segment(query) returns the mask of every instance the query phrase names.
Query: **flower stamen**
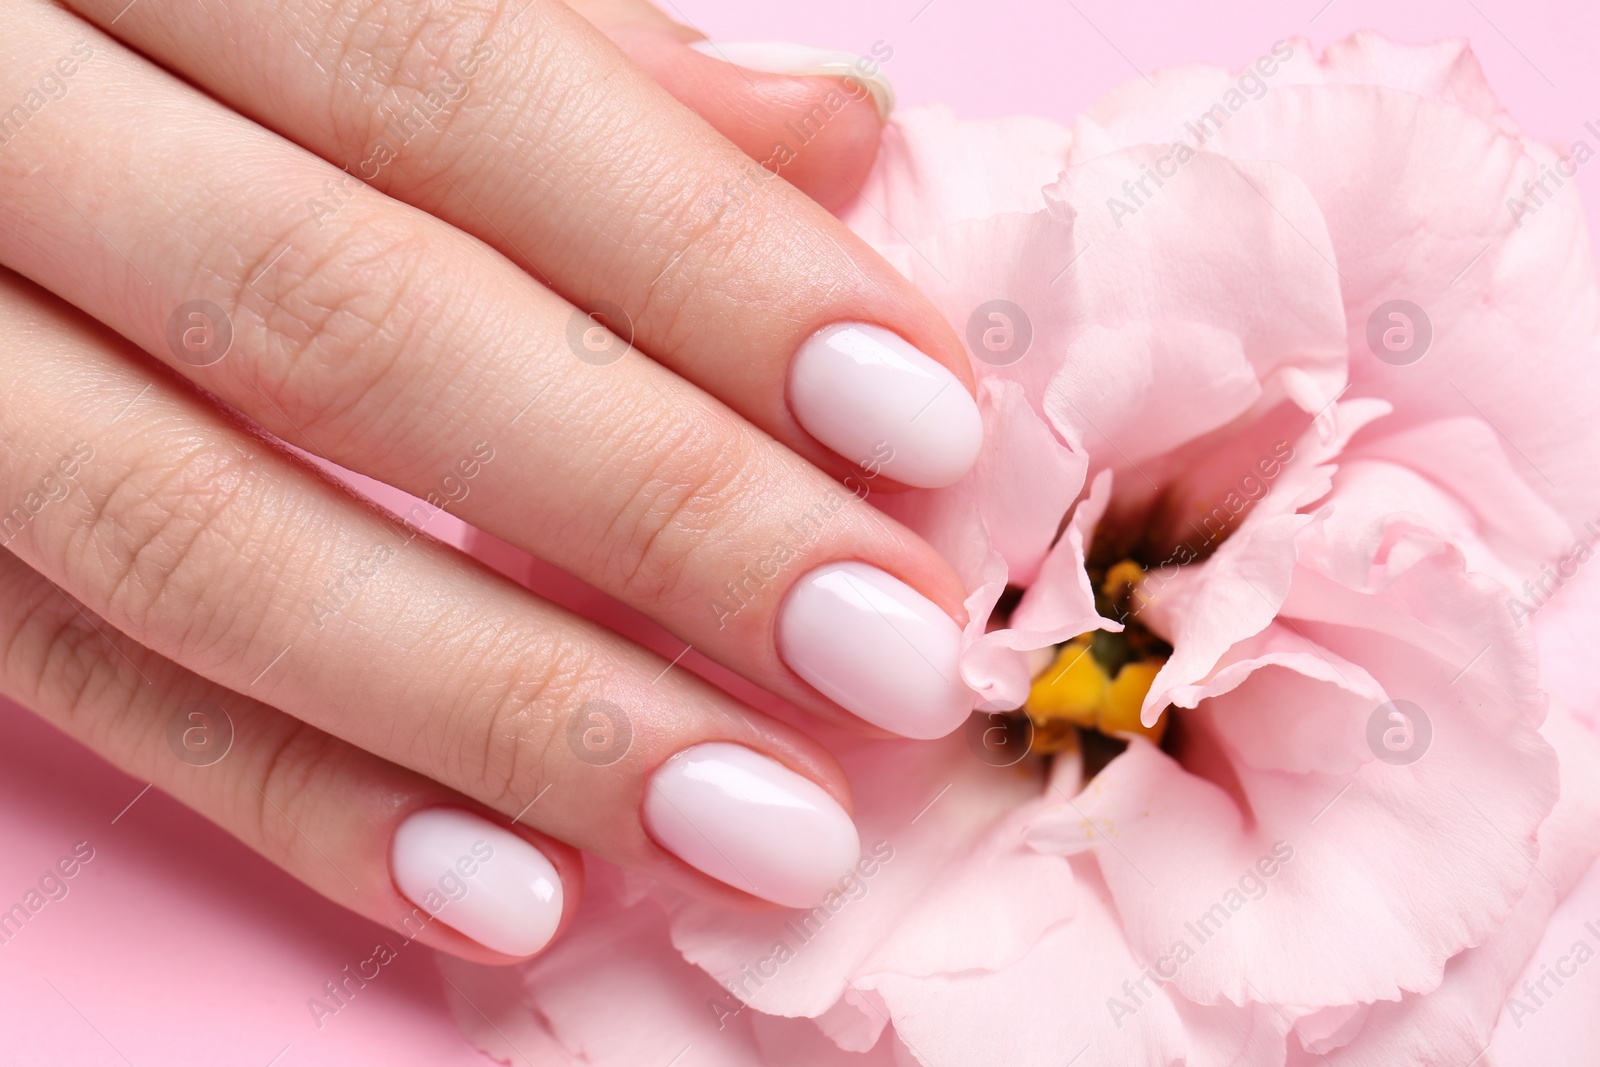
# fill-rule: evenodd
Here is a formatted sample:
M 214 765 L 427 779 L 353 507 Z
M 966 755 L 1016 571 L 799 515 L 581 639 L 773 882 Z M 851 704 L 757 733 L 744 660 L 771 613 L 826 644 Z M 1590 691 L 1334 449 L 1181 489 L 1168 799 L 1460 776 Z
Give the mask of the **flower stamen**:
M 1154 679 L 1172 650 L 1137 622 L 1135 605 L 1139 585 L 1146 573 L 1136 561 L 1125 559 L 1108 568 L 1098 586 L 1097 607 L 1103 615 L 1125 622 L 1124 632 L 1093 631 L 1081 634 L 1062 645 L 1048 667 L 1034 678 L 1024 709 L 1036 727 L 1035 751 L 1049 753 L 1067 746 L 1079 730 L 1093 730 L 1125 741 L 1139 735 L 1159 745 L 1166 726 L 1167 715 L 1148 728 L 1140 720 L 1140 711 Z

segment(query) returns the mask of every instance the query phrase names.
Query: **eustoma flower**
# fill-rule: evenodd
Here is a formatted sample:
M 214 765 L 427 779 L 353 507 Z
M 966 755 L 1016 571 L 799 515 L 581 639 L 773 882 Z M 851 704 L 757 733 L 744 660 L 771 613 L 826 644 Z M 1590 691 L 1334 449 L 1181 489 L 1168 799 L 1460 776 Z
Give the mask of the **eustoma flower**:
M 940 108 L 902 114 L 848 219 L 931 295 L 973 348 L 987 441 L 977 468 L 955 487 L 874 499 L 941 548 L 969 584 L 964 678 L 983 702 L 967 733 L 935 742 L 863 740 L 813 725 L 852 774 L 865 857 L 814 910 L 733 915 L 598 864 L 576 929 L 543 957 L 513 973 L 446 963 L 459 1019 L 481 1046 L 514 1062 L 605 1065 L 910 1064 L 938 1065 L 1537 1064 L 1564 1062 L 1599 1041 L 1600 763 L 1591 729 L 1600 710 L 1590 647 L 1600 630 L 1600 580 L 1586 566 L 1600 505 L 1600 295 L 1576 197 L 1557 182 L 1564 154 L 1531 142 L 1498 107 L 1464 45 L 1402 46 L 1361 34 L 1315 57 L 1305 41 L 1279 42 L 1243 71 L 1179 68 L 1117 90 L 1067 129 L 1036 119 L 964 124 Z

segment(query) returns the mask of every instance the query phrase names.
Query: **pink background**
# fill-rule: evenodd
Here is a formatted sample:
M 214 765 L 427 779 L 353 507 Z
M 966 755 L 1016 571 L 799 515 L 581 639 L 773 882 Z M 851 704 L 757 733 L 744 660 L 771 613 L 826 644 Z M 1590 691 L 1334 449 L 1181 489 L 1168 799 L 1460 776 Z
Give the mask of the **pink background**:
M 97 850 L 64 899 L 47 906 L 0 954 L 0 1065 L 245 1064 L 249 1066 L 361 1063 L 450 1065 L 488 1063 L 459 1038 L 444 1008 L 437 974 L 424 949 L 412 946 L 319 1031 L 305 1003 L 346 964 L 364 958 L 384 931 L 324 901 L 154 789 L 112 822 L 144 786 L 0 700 L 0 910 L 11 905 L 80 840 Z M 895 50 L 885 66 L 905 105 L 942 99 L 970 118 L 1029 112 L 1064 121 L 1097 96 L 1143 71 L 1194 59 L 1238 66 L 1283 37 L 1303 34 L 1319 47 L 1360 27 L 1374 27 L 1404 41 L 1469 36 L 1503 102 L 1530 133 L 1566 147 L 1579 137 L 1598 143 L 1582 124 L 1600 120 L 1600 7 L 1557 0 L 1332 0 L 1240 0 L 1206 4 L 1116 0 L 1029 0 L 997 8 L 993 0 L 805 0 L 804 4 L 738 0 L 664 0 L 664 9 L 714 38 L 795 40 L 865 53 L 880 39 Z M 1584 168 L 1575 180 L 1592 220 L 1600 216 L 1600 168 Z

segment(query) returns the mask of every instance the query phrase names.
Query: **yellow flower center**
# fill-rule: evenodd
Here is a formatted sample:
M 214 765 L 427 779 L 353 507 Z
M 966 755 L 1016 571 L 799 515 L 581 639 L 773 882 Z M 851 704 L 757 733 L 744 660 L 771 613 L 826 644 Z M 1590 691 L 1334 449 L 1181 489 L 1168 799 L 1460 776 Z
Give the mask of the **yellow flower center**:
M 1073 743 L 1077 729 L 1090 729 L 1125 740 L 1139 735 L 1159 744 L 1167 722 L 1165 714 L 1152 728 L 1141 725 L 1140 710 L 1155 676 L 1165 662 L 1167 649 L 1134 621 L 1132 607 L 1145 571 L 1138 563 L 1125 559 L 1108 568 L 1100 587 L 1099 607 L 1103 614 L 1126 621 L 1129 630 L 1118 635 L 1100 630 L 1080 635 L 1061 646 L 1052 663 L 1034 679 L 1024 709 L 1036 728 L 1035 752 L 1054 752 Z

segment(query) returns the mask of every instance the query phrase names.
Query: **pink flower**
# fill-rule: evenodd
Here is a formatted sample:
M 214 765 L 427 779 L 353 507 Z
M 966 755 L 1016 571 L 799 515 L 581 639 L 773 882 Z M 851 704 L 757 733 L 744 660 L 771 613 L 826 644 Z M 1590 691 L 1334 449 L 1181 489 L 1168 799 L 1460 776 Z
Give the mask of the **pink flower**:
M 484 1049 L 514 1062 L 601 1065 L 908 1065 L 1542 1064 L 1571 1062 L 1600 1042 L 1600 745 L 1600 683 L 1590 665 L 1600 620 L 1600 579 L 1588 565 L 1600 527 L 1600 295 L 1565 156 L 1527 140 L 1497 105 L 1463 43 L 1410 47 L 1362 33 L 1314 58 L 1306 41 L 1281 42 L 1242 72 L 1191 66 L 1119 88 L 1066 130 L 1036 119 L 964 124 L 941 108 L 901 115 L 849 220 L 931 296 L 973 348 L 988 441 L 978 467 L 960 485 L 882 501 L 952 559 L 971 589 L 966 678 L 995 713 L 943 742 L 868 741 L 812 725 L 851 772 L 867 859 L 814 911 L 732 915 L 598 863 L 577 928 L 541 959 L 510 973 L 445 961 L 461 1024 Z M 1011 730 L 1055 752 L 1018 761 L 985 745 Z

